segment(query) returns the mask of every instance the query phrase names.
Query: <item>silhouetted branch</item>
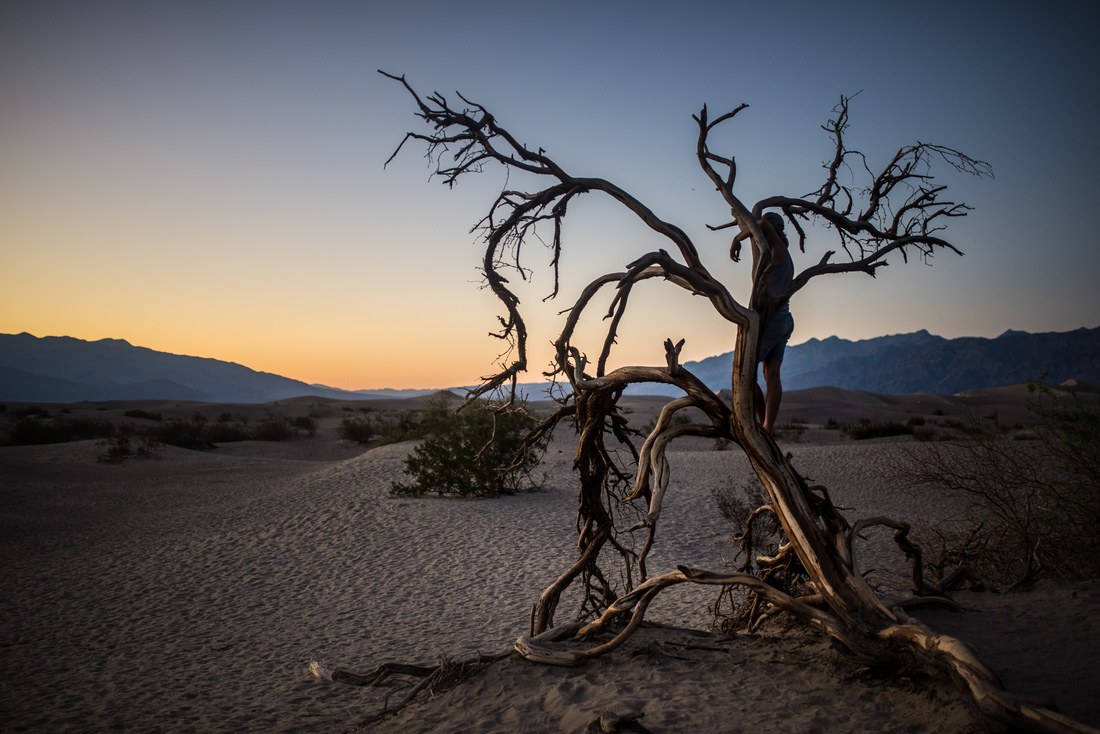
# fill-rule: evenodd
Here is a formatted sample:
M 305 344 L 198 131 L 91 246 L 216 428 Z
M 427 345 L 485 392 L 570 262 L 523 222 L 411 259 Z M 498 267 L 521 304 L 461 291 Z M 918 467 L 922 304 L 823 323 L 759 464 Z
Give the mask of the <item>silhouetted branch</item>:
M 573 390 L 560 398 L 561 409 L 537 428 L 539 437 L 567 418 L 578 433 L 574 465 L 579 481 L 576 560 L 543 591 L 532 610 L 530 634 L 517 640 L 515 650 L 531 660 L 567 664 L 614 649 L 640 625 L 647 607 L 662 589 L 681 583 L 744 586 L 770 609 L 784 610 L 830 636 L 863 660 L 873 662 L 898 655 L 900 648 L 953 671 L 990 718 L 1047 731 L 1076 730 L 1050 710 L 1025 706 L 1001 690 L 994 675 L 960 641 L 936 634 L 885 604 L 857 570 L 852 539 L 871 524 L 893 527 L 898 546 L 906 555 L 920 557 L 904 523 L 877 517 L 850 527 L 823 487 L 810 487 L 754 416 L 758 343 L 773 308 L 820 275 L 855 271 L 875 275 L 892 254 L 929 256 L 936 250 L 960 251 L 941 234 L 949 220 L 969 214 L 969 206 L 945 199 L 945 187 L 933 182 L 933 162 L 975 176 L 992 175 L 989 165 L 949 147 L 919 142 L 900 148 L 876 173 L 861 152 L 847 147 L 849 97 L 843 97 L 824 128 L 835 144 L 821 187 L 803 197 L 770 196 L 749 207 L 736 195 L 736 157 L 711 151 L 711 134 L 748 108 L 743 104 L 711 120 L 706 106 L 696 115 L 698 164 L 730 210 L 731 222 L 710 228 L 715 231 L 735 226 L 751 238 L 753 276 L 750 297 L 740 302 L 706 268 L 696 246 L 681 228 L 665 221 L 624 190 L 606 179 L 574 175 L 544 153 L 521 144 L 488 110 L 458 94 L 459 108 L 437 93 L 421 98 L 403 77 L 382 73 L 405 87 L 430 133 L 408 132 L 393 155 L 411 139 L 424 143 L 437 177 L 449 186 L 490 164 L 533 175 L 541 184 L 528 191 L 502 190 L 478 226 L 486 242 L 482 268 L 488 285 L 505 307 L 496 336 L 509 344 L 501 371 L 487 378 L 474 396 L 515 382 L 527 365 L 527 328 L 504 271 L 512 270 L 527 278 L 521 250 L 545 225 L 552 228 L 553 297 L 557 295 L 563 221 L 572 202 L 581 194 L 602 193 L 622 206 L 672 246 L 645 253 L 619 271 L 591 279 L 567 311 L 564 327 L 554 344 L 556 364 L 550 375 L 564 374 Z M 765 510 L 777 520 L 783 537 L 772 552 L 756 554 L 756 573 L 718 573 L 688 568 L 650 578 L 644 567 L 671 478 L 667 447 L 683 435 L 728 438 L 741 446 L 768 496 Z M 736 326 L 731 398 L 728 404 L 679 362 L 683 341 L 665 340 L 665 366 L 608 366 L 635 284 L 655 277 L 708 300 L 717 315 Z M 766 210 L 778 210 L 793 227 L 804 253 L 809 224 L 834 231 L 849 262 L 832 262 L 833 250 L 797 275 L 784 294 L 765 293 L 773 255 L 759 223 Z M 674 385 L 685 393 L 665 406 L 639 449 L 618 401 L 629 387 L 646 381 Z M 593 298 L 610 284 L 615 287 L 594 372 L 573 337 Z M 562 592 L 579 581 L 582 600 L 579 618 L 594 621 L 554 624 Z M 810 587 L 787 593 L 772 581 L 792 568 Z M 608 554 L 621 565 L 621 589 L 599 563 Z M 569 643 L 584 643 L 611 629 L 613 638 L 582 650 L 563 649 Z M 648 530 L 641 550 L 637 552 L 629 530 Z M 703 420 L 678 420 L 688 408 L 702 412 Z M 751 527 L 741 539 L 751 547 Z M 645 512 L 631 502 L 645 499 Z M 846 171 L 861 183 L 844 180 Z

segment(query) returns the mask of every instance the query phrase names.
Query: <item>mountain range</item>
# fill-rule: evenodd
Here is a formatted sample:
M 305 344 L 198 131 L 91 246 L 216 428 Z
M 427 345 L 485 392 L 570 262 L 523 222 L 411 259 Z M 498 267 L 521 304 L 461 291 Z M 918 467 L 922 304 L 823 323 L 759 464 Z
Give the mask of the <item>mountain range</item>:
M 832 337 L 821 340 L 815 338 L 787 348 L 782 367 L 783 387 L 788 390 L 827 386 L 887 394 L 930 393 L 953 394 L 967 390 L 997 387 L 1041 380 L 1055 385 L 1070 379 L 1093 382 L 1100 378 L 1100 328 L 1082 329 L 1066 332 L 1031 333 L 1009 330 L 995 338 L 965 337 L 949 339 L 922 331 L 855 341 Z M 730 388 L 733 351 L 684 365 L 713 389 Z M 680 394 L 674 390 L 666 394 Z
M 1019 384 L 1035 378 L 1058 384 L 1071 378 L 1087 382 L 1100 381 L 1100 327 L 1066 332 L 1037 334 L 1010 330 L 993 339 L 970 337 L 947 339 L 925 331 L 854 341 L 831 337 L 788 347 L 782 368 L 785 390 L 829 386 L 887 394 L 926 393 L 954 394 L 966 390 Z M 436 390 L 374 390 L 350 391 L 307 383 L 220 360 L 159 352 L 113 338 L 89 342 L 69 337 L 38 337 L 24 333 L 0 335 L 0 401 L 63 403 L 85 401 L 166 399 L 208 402 L 261 403 L 307 395 L 335 399 L 412 397 Z M 715 391 L 730 387 L 733 352 L 684 364 Z M 632 390 L 636 394 L 678 395 L 678 390 L 661 385 L 645 385 Z M 539 385 L 527 385 L 528 395 L 538 397 Z
M 26 332 L 15 335 L 0 334 L 0 400 L 19 402 L 47 402 L 62 403 L 86 401 L 167 399 L 206 402 L 261 403 L 307 395 L 335 399 L 360 400 L 366 398 L 411 397 L 435 391 L 429 390 L 377 390 L 358 392 L 311 384 L 215 359 L 171 354 L 133 345 L 124 340 L 114 339 L 87 341 L 69 337 L 36 337 Z

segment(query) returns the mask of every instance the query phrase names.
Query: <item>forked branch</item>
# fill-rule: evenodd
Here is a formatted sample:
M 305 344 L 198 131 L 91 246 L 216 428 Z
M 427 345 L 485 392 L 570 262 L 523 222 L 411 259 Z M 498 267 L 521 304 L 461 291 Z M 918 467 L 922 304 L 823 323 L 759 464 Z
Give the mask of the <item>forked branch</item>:
M 717 128 L 735 122 L 746 104 L 711 119 L 705 105 L 697 116 L 697 162 L 730 211 L 731 219 L 711 229 L 737 228 L 752 237 L 753 290 L 740 301 L 707 270 L 700 251 L 683 229 L 666 221 L 620 187 L 603 178 L 575 175 L 543 150 L 525 147 L 484 107 L 458 95 L 459 107 L 437 93 L 422 98 L 403 77 L 381 72 L 405 87 L 430 132 L 408 132 L 393 155 L 411 140 L 424 143 L 437 177 L 449 186 L 491 164 L 535 177 L 539 184 L 527 191 L 503 190 L 478 225 L 485 239 L 484 276 L 505 309 L 496 336 L 510 345 L 504 363 L 474 394 L 511 384 L 527 367 L 527 328 L 505 273 L 514 271 L 526 278 L 523 249 L 533 239 L 549 242 L 554 281 L 551 297 L 557 296 L 563 220 L 580 194 L 599 193 L 634 215 L 664 242 L 666 249 L 650 247 L 623 270 L 593 278 L 567 311 L 550 374 L 569 381 L 558 412 L 538 429 L 543 432 L 564 419 L 572 421 L 578 436 L 574 467 L 578 476 L 577 559 L 541 593 L 532 611 L 530 633 L 516 642 L 516 650 L 531 660 L 567 664 L 614 649 L 640 625 L 647 607 L 663 589 L 683 583 L 744 586 L 773 608 L 785 610 L 838 641 L 860 659 L 871 661 L 904 654 L 923 656 L 952 670 L 991 717 L 1052 732 L 1059 719 L 1044 709 L 1020 708 L 962 643 L 935 634 L 890 608 L 868 585 L 857 569 L 851 544 L 860 531 L 875 524 L 892 527 L 901 550 L 914 556 L 904 524 L 878 517 L 850 527 L 822 487 L 810 487 L 754 417 L 758 344 L 773 309 L 820 275 L 848 272 L 878 273 L 892 255 L 928 257 L 937 250 L 960 251 L 944 234 L 948 222 L 971 212 L 966 204 L 953 202 L 933 176 L 933 163 L 970 175 L 992 175 L 988 164 L 948 147 L 920 142 L 902 147 L 876 172 L 859 151 L 848 148 L 849 97 L 843 97 L 825 127 L 834 143 L 821 186 L 803 197 L 771 196 L 748 206 L 738 198 L 736 157 L 713 150 L 712 137 Z M 767 508 L 780 525 L 783 538 L 773 553 L 756 555 L 756 572 L 717 573 L 681 567 L 678 571 L 648 578 L 645 566 L 665 496 L 674 489 L 667 453 L 670 442 L 689 434 L 733 439 L 742 448 L 768 495 Z M 636 283 L 656 278 L 708 301 L 719 317 L 734 326 L 735 348 L 731 398 L 727 402 L 679 363 L 682 342 L 667 341 L 665 366 L 612 366 L 611 353 Z M 834 263 L 832 250 L 795 277 L 784 293 L 761 297 L 773 257 L 758 221 L 766 210 L 777 210 L 793 226 L 802 252 L 814 225 L 833 231 L 848 260 Z M 618 401 L 627 389 L 644 381 L 676 385 L 685 395 L 666 406 L 640 448 Z M 594 366 L 574 339 L 580 322 L 605 286 L 615 287 Z M 808 580 L 809 590 L 787 593 L 769 582 L 768 574 L 795 564 Z M 563 592 L 576 583 L 581 586 L 582 605 L 575 618 L 558 625 L 555 619 Z M 704 417 L 682 424 L 672 418 L 690 407 Z M 618 581 L 599 564 L 609 555 L 619 563 Z M 636 550 L 631 531 L 646 530 L 641 550 Z M 612 639 L 589 643 L 613 629 Z

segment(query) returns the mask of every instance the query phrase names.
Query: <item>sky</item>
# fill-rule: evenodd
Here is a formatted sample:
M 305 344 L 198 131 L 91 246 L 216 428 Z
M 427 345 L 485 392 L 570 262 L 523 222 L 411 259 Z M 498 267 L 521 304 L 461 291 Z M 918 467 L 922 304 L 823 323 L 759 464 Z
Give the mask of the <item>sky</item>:
M 305 381 L 350 389 L 465 386 L 492 372 L 503 345 L 491 336 L 498 311 L 478 272 L 482 248 L 472 230 L 502 187 L 518 183 L 494 167 L 449 189 L 433 178 L 423 149 L 410 145 L 384 166 L 407 130 L 424 132 L 407 92 L 375 71 L 405 74 L 415 89 L 476 100 L 530 148 L 543 148 L 571 174 L 608 178 L 691 235 L 708 268 L 745 302 L 748 264 L 728 260 L 729 233 L 708 230 L 730 216 L 695 161 L 695 115 L 705 103 L 712 114 L 749 104 L 711 143 L 738 160 L 737 195 L 748 204 L 773 194 L 803 195 L 818 188 L 833 144 L 821 127 L 842 95 L 852 96 L 848 140 L 875 165 L 912 141 L 945 144 L 991 164 L 995 178 L 977 179 L 937 169 L 952 198 L 975 207 L 968 218 L 953 221 L 946 236 L 966 254 L 894 261 L 874 279 L 858 273 L 816 279 L 793 299 L 794 344 L 830 336 L 859 339 L 926 329 L 943 337 L 994 337 L 1006 330 L 1059 331 L 1100 326 L 1100 260 L 1091 190 L 1099 167 L 1100 6 L 1093 2 L 740 2 L 581 2 L 233 1 L 4 0 L 0 5 L 0 333 L 123 339 L 155 350 L 221 359 Z M 531 331 L 531 380 L 546 366 L 566 309 L 586 282 L 666 244 L 605 197 L 593 194 L 574 203 L 566 221 L 561 296 L 544 304 L 553 284 L 546 251 L 532 243 L 529 283 L 518 283 Z M 703 301 L 667 283 L 652 281 L 636 290 L 611 364 L 663 364 L 663 340 L 685 338 L 684 362 L 732 350 L 734 331 Z M 795 267 L 812 266 L 835 242 L 815 232 Z M 595 356 L 601 335 L 598 310 L 581 334 L 581 349 Z

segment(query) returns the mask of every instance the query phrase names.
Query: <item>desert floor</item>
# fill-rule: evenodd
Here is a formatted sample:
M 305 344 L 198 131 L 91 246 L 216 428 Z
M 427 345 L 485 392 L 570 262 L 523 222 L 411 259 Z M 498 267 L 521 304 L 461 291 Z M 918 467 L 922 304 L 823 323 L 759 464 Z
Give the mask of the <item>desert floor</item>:
M 279 443 L 242 442 L 203 452 L 163 446 L 157 456 L 114 465 L 97 462 L 104 449 L 97 441 L 0 448 L 0 666 L 0 731 L 196 731 L 200 732 L 483 731 L 580 732 L 602 712 L 637 713 L 650 731 L 947 732 L 980 730 L 955 689 L 921 677 L 877 678 L 863 675 L 821 637 L 799 632 L 725 636 L 710 634 L 712 590 L 675 588 L 660 595 L 646 618 L 660 625 L 642 629 L 623 648 L 579 668 L 550 668 L 511 658 L 372 725 L 361 723 L 402 691 L 362 689 L 312 678 L 309 662 L 364 672 L 386 661 L 428 663 L 502 651 L 526 630 L 532 601 L 574 557 L 576 488 L 570 471 L 571 443 L 559 437 L 546 456 L 543 490 L 490 500 L 408 499 L 388 495 L 412 443 L 365 449 L 340 442 L 335 433 L 341 409 L 331 406 L 316 436 Z M 1041 584 L 1028 592 L 958 594 L 963 612 L 920 612 L 927 623 L 971 642 L 1013 691 L 1051 698 L 1069 715 L 1100 728 L 1100 584 Z M 900 441 L 852 442 L 832 431 L 810 428 L 781 441 L 802 473 L 827 486 L 850 519 L 884 513 L 926 525 L 947 522 L 959 508 L 932 494 L 899 489 L 888 477 L 889 462 L 920 444 Z M 729 524 L 717 512 L 712 490 L 749 483 L 752 473 L 740 454 L 699 442 L 678 449 L 650 573 L 685 564 L 720 569 L 732 553 Z M 904 585 L 887 539 L 872 538 L 862 552 L 885 588 Z M 851 403 L 829 406 L 821 395 L 793 407 L 805 421 L 823 422 Z M 949 416 L 952 407 L 937 404 L 853 408 Z

